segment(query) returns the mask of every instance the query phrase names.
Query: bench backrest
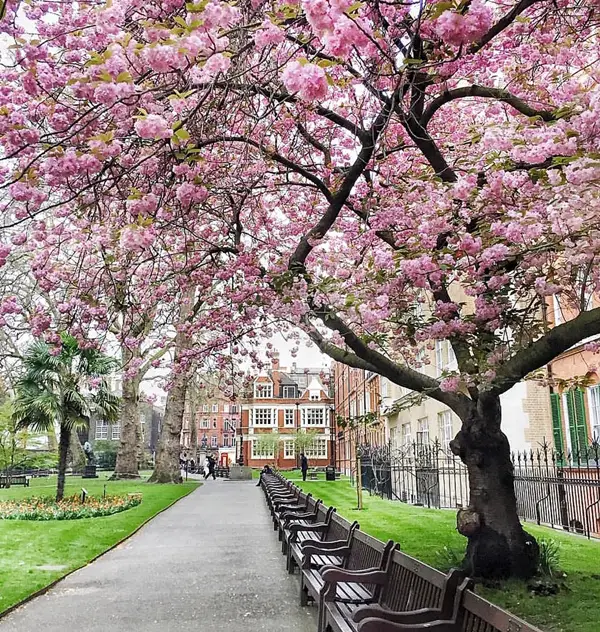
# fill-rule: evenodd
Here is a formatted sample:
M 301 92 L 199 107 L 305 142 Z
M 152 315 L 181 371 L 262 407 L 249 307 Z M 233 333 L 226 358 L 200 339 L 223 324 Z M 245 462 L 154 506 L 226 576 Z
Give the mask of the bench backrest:
M 336 512 L 333 516 L 328 530 L 326 534 L 325 541 L 334 541 L 343 540 L 348 541 L 353 531 L 359 527 L 358 522 L 351 523 L 340 516 Z
M 538 628 L 525 622 L 508 612 L 503 610 L 469 590 L 464 593 L 458 619 L 458 629 L 462 632 L 542 632 Z
M 446 575 L 422 562 L 400 551 L 395 551 L 392 562 L 388 583 L 381 595 L 380 604 L 394 611 L 406 611 L 424 608 L 435 608 L 442 607 L 441 600 L 446 580 Z M 456 577 L 454 589 L 461 582 L 463 577 Z
M 326 520 L 328 509 L 324 504 L 321 504 L 318 509 L 317 513 L 316 522 L 321 523 L 326 522 Z
M 393 543 L 390 548 L 390 542 L 385 544 L 361 531 L 356 531 L 352 540 L 350 551 L 345 567 L 349 570 L 358 570 L 368 568 L 383 568 L 393 548 Z

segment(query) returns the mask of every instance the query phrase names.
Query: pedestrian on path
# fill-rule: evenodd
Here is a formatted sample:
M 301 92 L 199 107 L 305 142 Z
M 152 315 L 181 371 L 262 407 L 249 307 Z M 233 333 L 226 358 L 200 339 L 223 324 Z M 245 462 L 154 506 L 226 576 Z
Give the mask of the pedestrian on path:
M 207 470 L 205 466 L 205 475 L 204 477 L 206 481 L 211 474 L 214 480 L 216 480 L 216 476 L 215 472 L 216 462 L 213 456 L 209 455 L 207 458 L 208 463 L 207 468 Z
M 303 481 L 306 481 L 307 472 L 308 468 L 308 462 L 307 458 L 304 453 L 300 453 L 300 463 Z

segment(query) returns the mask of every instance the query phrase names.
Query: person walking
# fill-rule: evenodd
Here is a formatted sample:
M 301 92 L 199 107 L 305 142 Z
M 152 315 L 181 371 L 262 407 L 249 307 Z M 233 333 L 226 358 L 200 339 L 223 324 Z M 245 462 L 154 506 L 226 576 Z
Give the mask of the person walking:
M 215 459 L 211 454 L 208 458 L 209 463 L 208 464 L 208 475 L 204 478 L 209 478 L 207 477 L 212 474 L 213 480 L 216 480 L 216 475 L 215 471 L 216 465 L 216 461 Z
M 210 472 L 209 467 L 210 461 L 208 456 L 206 456 L 204 462 L 203 466 L 204 478 L 205 481 L 208 477 Z
M 306 478 L 308 469 L 308 462 L 307 458 L 304 453 L 300 453 L 300 464 L 302 475 L 302 480 L 306 482 Z

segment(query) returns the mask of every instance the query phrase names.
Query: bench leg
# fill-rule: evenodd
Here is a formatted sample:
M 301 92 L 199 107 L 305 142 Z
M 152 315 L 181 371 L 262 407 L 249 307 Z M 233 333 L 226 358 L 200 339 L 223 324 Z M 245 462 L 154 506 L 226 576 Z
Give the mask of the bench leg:
M 287 558 L 287 570 L 289 574 L 294 574 L 295 566 L 296 566 L 294 556 L 293 558 L 292 551 L 292 547 L 288 547 Z
M 307 588 L 304 585 L 303 580 L 303 576 L 301 577 L 300 596 L 300 605 L 303 606 L 307 606 L 309 601 L 309 597 Z

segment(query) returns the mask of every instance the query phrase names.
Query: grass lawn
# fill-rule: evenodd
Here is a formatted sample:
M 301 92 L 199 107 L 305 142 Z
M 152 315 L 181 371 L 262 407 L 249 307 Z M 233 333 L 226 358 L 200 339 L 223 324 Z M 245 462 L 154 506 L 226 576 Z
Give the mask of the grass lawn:
M 593 541 L 535 525 L 526 524 L 526 528 L 537 538 L 552 539 L 560 545 L 560 567 L 567 575 L 564 588 L 555 596 L 531 596 L 523 583 L 511 581 L 496 589 L 477 587 L 479 594 L 548 632 L 599 632 L 600 625 L 600 541 Z M 406 553 L 442 570 L 447 570 L 450 565 L 439 553 L 445 545 L 458 554 L 464 550 L 465 540 L 455 529 L 455 512 L 451 511 L 420 508 L 363 494 L 364 510 L 357 511 L 356 491 L 347 481 L 325 482 L 304 482 L 300 480 L 297 484 L 327 504 L 335 506 L 339 514 L 350 520 L 358 520 L 362 530 L 382 540 L 395 539 Z M 290 478 L 297 479 L 298 474 L 290 473 Z
M 114 515 L 96 518 L 60 521 L 26 521 L 0 520 L 0 612 L 73 570 L 82 566 L 134 531 L 138 527 L 162 509 L 197 488 L 198 483 L 190 481 L 181 485 L 160 485 L 148 484 L 138 481 L 107 481 L 108 474 L 101 473 L 99 479 L 84 480 L 68 477 L 65 495 L 78 494 L 83 486 L 91 495 L 101 495 L 106 484 L 107 494 L 142 493 L 142 502 L 139 506 Z M 30 488 L 16 487 L 0 490 L 0 499 L 55 495 L 56 477 L 46 478 L 32 479 Z

